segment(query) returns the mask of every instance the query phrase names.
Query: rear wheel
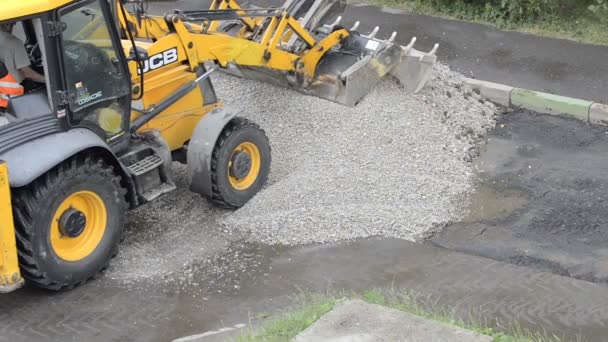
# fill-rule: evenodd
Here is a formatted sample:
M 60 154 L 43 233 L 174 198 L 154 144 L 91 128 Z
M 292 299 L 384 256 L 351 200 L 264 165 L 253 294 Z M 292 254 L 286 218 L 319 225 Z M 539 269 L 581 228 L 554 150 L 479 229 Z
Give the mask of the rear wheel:
M 213 201 L 220 206 L 231 208 L 237 208 L 242 206 L 256 194 L 260 191 L 267 181 L 270 169 L 271 157 L 271 151 L 268 139 L 264 131 L 257 125 L 246 119 L 237 117 L 228 123 L 219 137 L 213 152 L 211 168 L 212 176 Z
M 120 183 L 121 179 L 113 172 L 113 168 L 101 160 L 74 158 L 55 168 L 27 187 L 16 191 L 14 197 L 14 209 L 16 221 L 16 232 L 20 265 L 24 277 L 32 283 L 40 287 L 55 290 L 70 289 L 94 277 L 106 267 L 113 256 L 117 254 L 125 219 L 126 210 L 125 192 Z

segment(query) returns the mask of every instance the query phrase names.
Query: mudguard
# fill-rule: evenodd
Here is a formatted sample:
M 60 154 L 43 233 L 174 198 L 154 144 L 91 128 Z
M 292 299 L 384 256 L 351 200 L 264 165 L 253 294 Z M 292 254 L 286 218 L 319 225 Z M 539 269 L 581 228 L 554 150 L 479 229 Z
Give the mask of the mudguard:
M 228 122 L 238 115 L 238 111 L 227 106 L 223 106 L 215 109 L 203 117 L 196 126 L 187 149 L 187 160 L 190 176 L 190 190 L 210 198 L 212 194 L 211 163 L 213 151 L 216 143 L 222 131 Z
M 8 166 L 10 187 L 23 187 L 63 161 L 86 149 L 94 147 L 100 147 L 109 151 L 108 145 L 98 135 L 87 129 L 81 128 L 77 128 L 69 131 L 46 136 L 32 141 L 17 147 L 0 155 L 0 160 L 4 160 Z

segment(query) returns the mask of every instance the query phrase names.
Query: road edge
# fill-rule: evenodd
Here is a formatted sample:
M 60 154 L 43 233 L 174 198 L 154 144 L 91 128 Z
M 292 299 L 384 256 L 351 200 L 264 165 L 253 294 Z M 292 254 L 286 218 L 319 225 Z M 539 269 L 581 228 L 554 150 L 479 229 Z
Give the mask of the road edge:
M 566 115 L 591 124 L 608 126 L 608 105 L 591 101 L 552 94 L 485 81 L 476 79 L 464 78 L 464 83 L 480 93 L 482 96 L 491 101 L 506 107 L 522 108 L 545 114 L 556 115 Z

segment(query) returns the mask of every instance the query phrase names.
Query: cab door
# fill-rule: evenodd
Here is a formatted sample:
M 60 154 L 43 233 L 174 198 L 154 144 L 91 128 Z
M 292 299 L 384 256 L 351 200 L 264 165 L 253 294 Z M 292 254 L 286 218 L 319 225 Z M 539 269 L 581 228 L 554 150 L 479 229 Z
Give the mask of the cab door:
M 96 132 L 109 143 L 128 132 L 131 96 L 131 81 L 119 38 L 116 32 L 107 0 L 90 0 L 78 2 L 59 11 L 59 22 L 62 31 L 61 36 L 60 51 L 63 68 L 64 84 L 67 95 L 68 115 L 70 127 L 86 127 Z

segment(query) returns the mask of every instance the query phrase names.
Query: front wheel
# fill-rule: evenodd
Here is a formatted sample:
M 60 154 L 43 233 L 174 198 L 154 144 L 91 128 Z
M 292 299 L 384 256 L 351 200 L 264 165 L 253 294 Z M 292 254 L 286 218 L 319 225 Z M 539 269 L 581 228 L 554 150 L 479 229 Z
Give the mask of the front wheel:
M 126 212 L 125 190 L 121 187 L 121 178 L 114 173 L 113 168 L 100 159 L 82 158 L 73 158 L 56 167 L 27 187 L 14 192 L 14 208 L 19 259 L 21 271 L 26 279 L 39 287 L 54 290 L 70 289 L 94 277 L 106 267 L 111 259 L 118 251 L 118 244 L 121 238 Z
M 242 206 L 260 191 L 267 181 L 270 170 L 271 158 L 271 148 L 265 132 L 257 125 L 246 119 L 237 117 L 229 122 L 223 130 L 217 142 L 213 152 L 211 165 L 212 177 L 212 189 L 213 193 L 212 200 L 221 207 L 237 208 Z

